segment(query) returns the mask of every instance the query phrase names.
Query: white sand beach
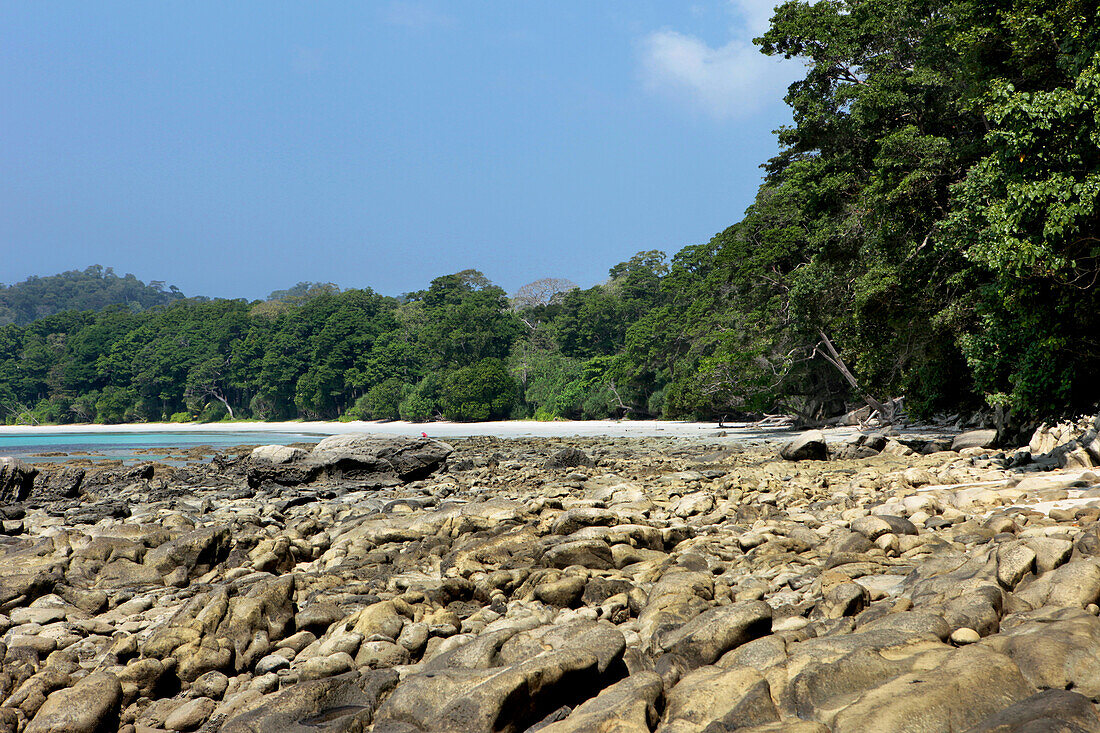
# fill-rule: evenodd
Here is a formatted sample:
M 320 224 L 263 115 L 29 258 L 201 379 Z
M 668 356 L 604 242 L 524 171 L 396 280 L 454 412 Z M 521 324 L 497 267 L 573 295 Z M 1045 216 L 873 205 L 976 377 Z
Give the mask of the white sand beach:
M 779 438 L 790 435 L 790 431 L 758 428 L 746 423 L 731 424 L 721 428 L 713 422 L 657 421 L 604 421 L 505 421 L 470 423 L 439 422 L 415 423 L 400 421 L 361 421 L 339 422 L 313 421 L 195 423 L 85 424 L 49 426 L 0 426 L 0 435 L 98 434 L 189 433 L 236 433 L 245 432 L 300 433 L 316 435 L 328 435 L 346 433 L 371 433 L 395 435 L 418 435 L 422 433 L 441 438 L 478 436 L 511 437 L 668 437 L 751 440 Z
M 86 424 L 36 426 L 0 426 L 0 436 L 23 436 L 129 434 L 133 435 L 150 434 L 295 433 L 320 436 L 348 433 L 370 433 L 390 435 L 427 435 L 441 439 L 480 436 L 507 438 L 537 437 L 542 438 L 594 437 L 665 437 L 751 443 L 789 440 L 801 431 L 783 428 L 761 427 L 752 423 L 730 423 L 720 426 L 715 422 L 648 420 L 593 420 L 589 421 L 497 421 L 466 423 L 440 421 L 423 423 L 400 421 L 315 421 L 180 423 Z M 914 437 L 945 434 L 945 428 L 937 426 L 911 425 L 899 429 L 903 434 Z M 845 440 L 860 432 L 857 427 L 835 427 L 822 430 L 829 442 Z

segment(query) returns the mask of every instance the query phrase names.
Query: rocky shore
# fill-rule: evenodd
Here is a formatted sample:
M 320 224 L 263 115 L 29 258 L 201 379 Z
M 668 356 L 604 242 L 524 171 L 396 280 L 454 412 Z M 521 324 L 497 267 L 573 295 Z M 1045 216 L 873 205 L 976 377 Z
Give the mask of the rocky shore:
M 932 439 L 867 434 L 841 445 L 827 445 L 812 434 L 788 446 L 747 447 L 712 439 L 647 438 L 493 439 L 327 438 L 313 448 L 271 446 L 219 454 L 209 464 L 97 466 L 86 460 L 36 465 L 0 458 L 0 732 L 95 731 L 313 732 L 534 731 L 815 733 L 1100 731 L 1100 468 L 1096 423 L 1040 428 L 1030 446 L 994 448 L 991 434 Z

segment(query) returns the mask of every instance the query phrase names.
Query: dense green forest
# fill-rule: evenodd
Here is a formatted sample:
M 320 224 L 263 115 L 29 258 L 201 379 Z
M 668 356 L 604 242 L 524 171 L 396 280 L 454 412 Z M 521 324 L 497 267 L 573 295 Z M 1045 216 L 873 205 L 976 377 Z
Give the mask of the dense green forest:
M 306 283 L 261 302 L 180 300 L 141 311 L 128 307 L 63 312 L 0 329 L 0 403 L 8 421 L 215 419 L 223 414 L 261 419 L 346 417 L 474 420 L 506 417 L 713 416 L 784 410 L 812 417 L 837 413 L 850 406 L 905 395 L 910 413 L 989 409 L 1021 418 L 1096 408 L 1100 389 L 1100 10 L 1083 0 L 826 1 L 782 3 L 759 44 L 763 53 L 805 60 L 805 76 L 788 89 L 794 124 L 779 131 L 780 153 L 765 163 L 766 179 L 743 219 L 708 241 L 675 253 L 643 252 L 611 269 L 607 282 L 585 290 L 535 283 L 512 299 L 474 270 L 438 277 L 424 290 L 397 298 Z
M 12 285 L 0 284 L 0 326 L 10 324 L 25 325 L 36 319 L 68 310 L 101 309 L 111 305 L 123 305 L 135 311 L 169 303 L 182 298 L 183 294 L 174 286 L 165 287 L 165 282 L 157 281 L 145 284 L 130 273 L 120 277 L 110 268 L 94 265 L 82 271 L 75 270 L 48 277 L 33 277 Z

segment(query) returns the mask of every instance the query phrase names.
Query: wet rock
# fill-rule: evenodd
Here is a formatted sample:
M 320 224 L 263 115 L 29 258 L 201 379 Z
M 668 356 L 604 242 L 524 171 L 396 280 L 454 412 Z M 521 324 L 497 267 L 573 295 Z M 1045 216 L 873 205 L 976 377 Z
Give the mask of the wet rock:
M 9 457 L 0 457 L 0 505 L 21 502 L 31 494 L 38 471 L 29 465 L 18 459 Z
M 583 467 L 592 467 L 596 464 L 585 452 L 577 448 L 572 447 L 568 447 L 560 450 L 545 461 L 544 468 L 554 470 Z
M 27 498 L 28 502 L 32 504 L 41 504 L 75 498 L 79 495 L 85 475 L 85 469 L 78 467 L 70 467 L 65 466 L 47 471 L 40 471 L 34 480 L 33 487 Z

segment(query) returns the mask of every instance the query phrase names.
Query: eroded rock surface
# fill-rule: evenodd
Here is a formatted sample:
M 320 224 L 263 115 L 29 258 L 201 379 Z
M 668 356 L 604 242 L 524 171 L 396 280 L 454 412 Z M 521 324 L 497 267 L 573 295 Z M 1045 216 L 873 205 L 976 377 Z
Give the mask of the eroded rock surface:
M 1100 731 L 1100 477 L 1093 471 L 988 448 L 989 434 L 956 442 L 869 433 L 793 461 L 778 458 L 776 446 L 667 439 L 464 439 L 451 445 L 424 439 L 331 438 L 313 447 L 259 447 L 184 466 L 3 463 L 6 489 L 0 542 L 0 731 L 227 731 L 370 731 L 392 733 L 446 731 L 843 733 L 849 731 Z M 1034 448 L 1057 451 L 1049 427 Z

